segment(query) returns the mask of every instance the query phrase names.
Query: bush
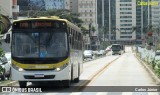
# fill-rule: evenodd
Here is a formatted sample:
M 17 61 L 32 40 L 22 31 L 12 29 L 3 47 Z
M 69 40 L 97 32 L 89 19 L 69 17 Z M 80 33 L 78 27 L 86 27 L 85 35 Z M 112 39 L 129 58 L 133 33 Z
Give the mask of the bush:
M 160 68 L 156 68 L 155 71 L 158 76 L 159 78 L 160 76 Z

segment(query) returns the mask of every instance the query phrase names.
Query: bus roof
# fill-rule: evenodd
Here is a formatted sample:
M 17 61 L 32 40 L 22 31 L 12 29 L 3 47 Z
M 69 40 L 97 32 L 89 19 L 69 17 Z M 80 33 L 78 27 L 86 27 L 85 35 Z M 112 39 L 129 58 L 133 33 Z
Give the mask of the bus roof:
M 18 20 L 14 20 L 13 23 L 15 22 L 24 21 L 29 20 L 27 21 L 32 20 L 54 20 L 63 21 L 67 23 L 67 25 L 72 26 L 70 27 L 77 29 L 80 33 L 81 29 L 80 28 L 66 19 L 60 19 L 59 17 L 55 16 L 51 16 L 49 17 L 45 17 L 31 18 L 27 18 Z

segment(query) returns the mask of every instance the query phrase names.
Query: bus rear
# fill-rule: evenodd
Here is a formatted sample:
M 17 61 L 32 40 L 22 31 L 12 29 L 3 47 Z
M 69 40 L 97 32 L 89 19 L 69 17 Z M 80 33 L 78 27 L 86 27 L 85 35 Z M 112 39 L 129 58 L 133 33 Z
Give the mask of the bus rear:
M 118 54 L 121 55 L 122 53 L 122 46 L 119 44 L 113 44 L 111 48 L 112 48 L 112 55 Z

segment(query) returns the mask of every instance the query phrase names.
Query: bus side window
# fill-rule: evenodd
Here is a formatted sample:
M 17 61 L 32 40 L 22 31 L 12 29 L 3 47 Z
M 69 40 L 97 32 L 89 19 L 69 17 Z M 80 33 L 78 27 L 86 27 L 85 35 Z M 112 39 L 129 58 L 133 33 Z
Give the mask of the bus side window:
M 80 49 L 80 36 L 79 38 L 80 34 L 79 32 L 76 33 L 78 34 L 77 37 L 78 44 L 77 45 L 79 51 Z
M 71 30 L 71 35 L 72 35 L 71 40 L 72 50 L 74 47 L 74 33 L 72 28 Z
M 76 34 L 74 30 L 73 31 L 73 48 L 76 49 Z
M 79 37 L 80 45 L 80 50 L 82 50 L 82 44 L 81 33 L 79 33 Z
M 77 31 L 75 31 L 75 49 L 77 50 L 78 49 L 77 44 L 78 46 L 77 37 Z
M 69 44 L 71 48 L 71 38 L 72 34 L 71 36 L 70 26 L 68 29 L 69 40 Z

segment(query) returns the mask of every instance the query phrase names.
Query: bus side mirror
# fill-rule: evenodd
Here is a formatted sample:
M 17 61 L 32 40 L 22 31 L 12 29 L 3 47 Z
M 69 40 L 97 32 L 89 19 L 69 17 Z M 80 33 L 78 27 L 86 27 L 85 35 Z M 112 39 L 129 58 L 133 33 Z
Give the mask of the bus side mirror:
M 10 34 L 6 34 L 5 42 L 8 43 L 10 43 Z

